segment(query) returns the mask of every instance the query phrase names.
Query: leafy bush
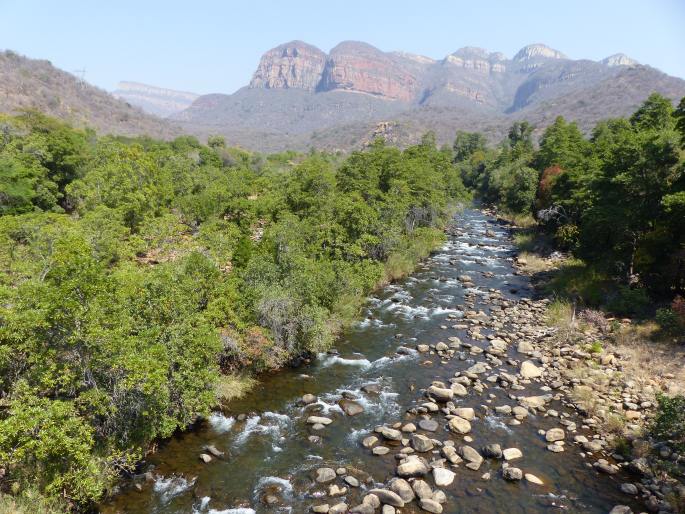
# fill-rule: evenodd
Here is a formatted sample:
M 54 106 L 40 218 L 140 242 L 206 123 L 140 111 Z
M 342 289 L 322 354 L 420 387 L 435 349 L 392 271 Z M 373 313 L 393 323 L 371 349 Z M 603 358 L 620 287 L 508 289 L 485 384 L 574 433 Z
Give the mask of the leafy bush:
M 631 316 L 641 315 L 645 313 L 647 308 L 650 304 L 650 300 L 646 290 L 642 288 L 633 288 L 626 286 L 621 286 L 614 294 L 612 298 L 607 302 L 607 308 L 611 311 L 617 314 Z
M 657 397 L 658 407 L 651 428 L 651 433 L 658 441 L 667 441 L 680 451 L 685 451 L 685 396 L 681 395 L 672 396 L 660 395 Z

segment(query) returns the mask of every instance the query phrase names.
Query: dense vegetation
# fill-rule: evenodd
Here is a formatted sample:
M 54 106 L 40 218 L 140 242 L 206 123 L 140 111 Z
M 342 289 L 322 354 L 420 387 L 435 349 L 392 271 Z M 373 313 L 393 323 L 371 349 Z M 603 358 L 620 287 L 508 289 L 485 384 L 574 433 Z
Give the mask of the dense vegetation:
M 576 125 L 560 117 L 543 132 L 536 150 L 532 141 L 533 127 L 523 121 L 513 124 L 506 140 L 496 148 L 489 148 L 483 135 L 475 133 L 459 133 L 454 144 L 455 159 L 466 185 L 476 190 L 482 199 L 514 214 L 531 214 L 536 218 L 538 230 L 553 240 L 556 248 L 572 253 L 577 259 L 572 271 L 576 284 L 570 287 L 576 299 L 593 306 L 603 304 L 618 314 L 642 314 L 650 299 L 670 300 L 685 292 L 685 98 L 675 110 L 671 101 L 653 93 L 629 119 L 614 119 L 598 123 L 589 137 L 585 137 Z M 685 331 L 685 315 L 679 321 L 678 299 L 672 308 L 662 312 L 661 317 Z
M 186 136 L 167 143 L 148 139 L 123 140 L 74 129 L 33 112 L 0 120 L 0 413 L 0 467 L 5 470 L 4 488 L 20 492 L 30 483 L 49 496 L 60 496 L 77 506 L 97 500 L 116 473 L 132 468 L 154 439 L 167 437 L 216 405 L 222 371 L 272 369 L 299 355 L 327 349 L 340 326 L 353 319 L 369 289 L 407 272 L 443 239 L 442 229 L 454 204 L 467 196 L 449 151 L 438 151 L 430 135 L 421 144 L 402 151 L 379 143 L 346 158 L 314 153 L 307 156 L 290 153 L 265 157 L 227 148 L 221 138 L 210 138 L 207 147 Z

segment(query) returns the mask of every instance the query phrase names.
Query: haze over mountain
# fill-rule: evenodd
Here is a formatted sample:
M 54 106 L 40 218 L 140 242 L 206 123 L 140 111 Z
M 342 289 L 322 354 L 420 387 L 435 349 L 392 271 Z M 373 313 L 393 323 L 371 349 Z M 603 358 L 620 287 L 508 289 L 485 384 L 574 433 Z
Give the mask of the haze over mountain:
M 559 114 L 576 121 L 587 131 L 598 119 L 628 115 L 654 90 L 675 100 L 685 96 L 685 82 L 621 54 L 612 55 L 600 61 L 570 59 L 561 52 L 541 44 L 529 44 L 511 58 L 481 48 L 464 47 L 439 60 L 405 52 L 384 52 L 364 42 L 344 41 L 327 53 L 300 40 L 276 46 L 263 55 L 248 85 L 231 95 L 215 94 L 201 96 L 187 109 L 172 116 L 188 130 L 199 134 L 222 133 L 234 144 L 261 150 L 316 147 L 343 149 L 359 146 L 375 135 L 383 135 L 400 145 L 415 141 L 425 130 L 434 130 L 442 142 L 450 141 L 457 129 L 484 131 L 494 139 L 501 137 L 513 120 L 526 118 L 541 130 Z
M 87 126 L 95 129 L 102 134 L 139 135 L 147 134 L 153 137 L 168 138 L 181 134 L 181 130 L 174 124 L 150 115 L 131 105 L 115 98 L 105 91 L 93 86 L 71 74 L 57 68 L 48 61 L 27 58 L 11 51 L 0 52 L 0 113 L 16 113 L 23 109 L 34 109 L 67 121 L 76 126 Z
M 136 82 L 122 81 L 117 85 L 117 89 L 112 92 L 113 96 L 127 102 L 132 105 L 139 107 L 146 112 L 162 117 L 166 117 L 179 112 L 189 107 L 200 95 L 194 93 L 163 88 Z

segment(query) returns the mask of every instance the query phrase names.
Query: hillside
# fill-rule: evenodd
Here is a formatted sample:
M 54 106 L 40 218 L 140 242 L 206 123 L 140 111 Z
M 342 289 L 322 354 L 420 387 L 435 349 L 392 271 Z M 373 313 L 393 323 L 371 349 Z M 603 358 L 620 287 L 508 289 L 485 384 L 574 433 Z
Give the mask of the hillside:
M 510 59 L 500 53 L 472 47 L 462 48 L 440 60 L 402 52 L 383 52 L 365 43 L 347 41 L 335 46 L 328 54 L 302 41 L 293 41 L 270 50 L 263 55 L 249 84 L 232 95 L 216 94 L 201 96 L 188 109 L 171 116 L 188 130 L 201 135 L 220 133 L 232 143 L 259 150 L 274 151 L 288 147 L 302 149 L 313 146 L 331 149 L 346 149 L 362 145 L 375 135 L 387 132 L 392 141 L 402 145 L 414 143 L 424 131 L 434 130 L 441 142 L 449 142 L 457 129 L 482 131 L 493 140 L 499 139 L 514 120 L 524 118 L 536 125 L 538 133 L 558 115 L 576 120 L 586 132 L 600 119 L 628 115 L 651 93 L 655 91 L 675 100 L 685 96 L 685 81 L 641 64 L 620 53 L 599 61 L 570 59 L 560 52 L 540 44 L 527 45 Z
M 146 135 L 162 138 L 174 137 L 182 132 L 176 125 L 146 113 L 98 88 L 78 79 L 73 75 L 53 66 L 49 61 L 30 59 L 10 51 L 0 52 L 0 112 L 13 113 L 23 109 L 36 109 L 47 114 L 67 121 L 77 126 L 86 126 L 91 127 L 104 134 L 131 135 Z
M 111 93 L 113 96 L 130 104 L 140 108 L 145 112 L 161 117 L 167 117 L 188 108 L 200 95 L 194 93 L 163 88 L 135 82 L 122 81 L 117 85 L 117 89 Z

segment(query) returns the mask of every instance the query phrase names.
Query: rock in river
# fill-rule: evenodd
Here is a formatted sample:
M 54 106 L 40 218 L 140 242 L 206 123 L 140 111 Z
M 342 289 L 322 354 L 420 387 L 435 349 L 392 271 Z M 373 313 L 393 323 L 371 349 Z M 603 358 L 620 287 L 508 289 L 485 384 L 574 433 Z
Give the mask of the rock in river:
M 343 399 L 339 401 L 339 405 L 346 414 L 350 416 L 354 416 L 364 412 L 364 407 L 356 401 L 347 399 Z

